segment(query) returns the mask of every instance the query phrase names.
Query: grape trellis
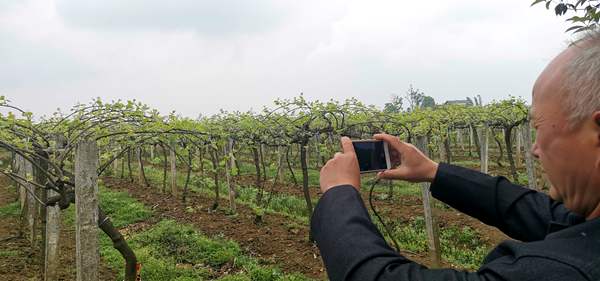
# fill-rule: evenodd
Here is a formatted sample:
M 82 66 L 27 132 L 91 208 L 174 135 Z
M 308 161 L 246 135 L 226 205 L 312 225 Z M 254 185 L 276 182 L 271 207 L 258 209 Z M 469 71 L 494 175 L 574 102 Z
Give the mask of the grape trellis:
M 302 191 L 306 205 L 306 214 L 309 218 L 314 206 L 309 191 L 309 168 L 318 169 L 339 148 L 338 137 L 369 138 L 373 133 L 384 132 L 396 135 L 409 143 L 419 139 L 440 161 L 453 162 L 452 143 L 468 148 L 468 154 L 479 159 L 482 167 L 487 167 L 487 149 L 490 137 L 500 150 L 499 157 L 507 156 L 511 176 L 517 181 L 522 149 L 527 151 L 531 141 L 531 130 L 528 124 L 528 109 L 523 100 L 511 98 L 481 106 L 446 105 L 400 113 L 388 113 L 354 99 L 342 101 L 310 101 L 301 96 L 290 99 L 279 100 L 259 112 L 227 112 L 191 119 L 172 113 L 166 116 L 137 101 L 117 101 L 107 102 L 97 99 L 87 104 L 78 104 L 66 113 L 59 111 L 48 117 L 35 117 L 1 96 L 0 106 L 5 109 L 0 116 L 0 146 L 11 159 L 9 167 L 0 172 L 12 180 L 19 191 L 23 221 L 32 246 L 39 242 L 44 253 L 46 280 L 54 280 L 57 266 L 56 252 L 60 227 L 60 211 L 76 203 L 78 236 L 77 272 L 79 280 L 94 280 L 98 270 L 98 257 L 91 254 L 98 243 L 98 237 L 90 228 L 98 228 L 108 235 L 125 260 L 125 280 L 135 280 L 137 259 L 125 240 L 98 205 L 97 179 L 107 174 L 123 176 L 126 168 L 131 181 L 151 189 L 143 166 L 156 162 L 162 170 L 162 184 L 156 188 L 170 194 L 174 200 L 187 200 L 191 185 L 203 186 L 205 181 L 213 180 L 215 197 L 212 209 L 219 207 L 221 177 L 226 177 L 230 211 L 235 212 L 236 187 L 232 178 L 240 175 L 240 160 L 244 154 L 253 162 L 257 192 L 255 201 L 258 206 L 268 205 L 280 182 L 289 181 Z M 535 170 L 531 159 L 526 159 L 530 187 L 536 187 Z M 179 167 L 186 171 L 185 182 L 180 190 L 175 177 Z M 276 167 L 275 176 L 269 182 L 267 169 L 270 165 Z M 136 180 L 132 177 L 133 163 L 137 163 L 140 177 Z M 294 171 L 299 166 L 302 182 L 298 182 Z M 288 179 L 283 176 L 286 170 L 292 175 Z M 167 183 L 168 174 L 173 181 Z

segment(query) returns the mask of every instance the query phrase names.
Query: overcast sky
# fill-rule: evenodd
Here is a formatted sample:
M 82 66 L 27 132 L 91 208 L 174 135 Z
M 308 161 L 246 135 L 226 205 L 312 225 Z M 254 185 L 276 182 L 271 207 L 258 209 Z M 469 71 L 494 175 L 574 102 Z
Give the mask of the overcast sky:
M 310 99 L 342 99 L 355 97 L 368 104 L 383 105 L 394 94 L 403 95 L 411 83 L 439 102 L 480 94 L 485 102 L 514 95 L 529 100 L 533 82 L 544 67 L 567 43 L 571 36 L 563 32 L 569 26 L 541 6 L 530 7 L 532 0 L 454 0 L 407 1 L 276 0 L 126 0 L 0 0 L 0 95 L 5 95 L 15 103 L 39 115 L 52 113 L 56 108 L 67 109 L 78 102 L 86 103 L 96 96 L 105 99 L 137 99 L 165 113 L 172 110 L 191 117 L 226 110 L 260 109 L 277 98 L 293 97 L 302 92 Z

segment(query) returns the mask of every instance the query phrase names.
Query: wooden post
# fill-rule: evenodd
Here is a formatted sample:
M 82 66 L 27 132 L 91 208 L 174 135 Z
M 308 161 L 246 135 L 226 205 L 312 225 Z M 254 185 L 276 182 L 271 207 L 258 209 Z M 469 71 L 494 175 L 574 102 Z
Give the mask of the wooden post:
M 57 269 L 59 268 L 58 247 L 59 243 L 61 219 L 60 218 L 60 208 L 57 203 L 56 205 L 47 207 L 46 218 L 45 240 L 44 265 L 44 281 L 53 281 L 58 280 Z M 64 142 L 62 140 L 62 136 L 57 136 L 57 138 L 54 155 L 58 154 L 58 149 L 61 149 Z M 47 190 L 47 197 L 50 198 L 59 195 L 55 190 Z
M 439 268 L 441 265 L 441 250 L 439 236 L 439 231 L 437 223 L 433 213 L 431 200 L 432 201 L 431 195 L 429 190 L 430 186 L 430 183 L 421 183 L 421 185 L 423 200 L 424 212 L 426 228 L 428 236 L 428 240 L 429 252 L 432 259 L 434 268 Z M 417 141 L 416 145 L 425 155 L 429 156 L 428 146 L 428 142 L 427 137 L 423 136 L 417 136 Z
M 488 173 L 488 148 L 489 144 L 488 139 L 488 127 L 489 126 L 485 125 L 481 128 L 480 137 L 480 168 L 481 166 L 480 171 L 483 173 Z
M 176 146 L 175 142 L 174 141 L 171 145 L 170 155 L 171 173 L 171 192 L 174 197 L 177 197 L 178 193 L 177 186 L 177 180 L 176 161 L 177 161 L 175 152 Z
M 522 132 L 526 166 L 528 178 L 528 186 L 532 189 L 537 189 L 536 179 L 535 166 L 532 153 L 531 155 L 531 148 L 532 144 L 530 123 L 528 121 L 523 124 Z
M 95 141 L 82 140 L 77 146 L 75 158 L 75 196 L 76 218 L 76 253 L 77 281 L 97 281 L 99 276 L 98 219 L 98 187 L 97 183 L 98 153 L 97 145 Z
M 233 139 L 229 137 L 228 141 L 228 145 L 224 146 L 225 153 L 229 158 L 227 162 L 226 160 L 226 179 L 228 187 L 229 193 L 230 209 L 231 207 L 232 212 L 236 213 L 235 194 L 235 188 L 232 180 L 231 179 L 231 171 L 235 165 L 235 161 L 233 157 Z

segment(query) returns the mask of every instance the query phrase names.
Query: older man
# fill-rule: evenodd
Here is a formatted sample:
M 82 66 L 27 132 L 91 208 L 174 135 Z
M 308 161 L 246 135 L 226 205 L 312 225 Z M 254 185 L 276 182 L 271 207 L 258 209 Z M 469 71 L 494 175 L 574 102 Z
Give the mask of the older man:
M 376 139 L 385 140 L 401 157 L 400 167 L 378 174 L 380 178 L 405 180 L 413 182 L 432 181 L 431 192 L 434 197 L 465 213 L 499 229 L 517 241 L 505 241 L 489 253 L 478 272 L 468 272 L 449 269 L 429 269 L 398 254 L 390 248 L 371 221 L 358 192 L 360 186 L 359 167 L 349 138 L 342 138 L 343 153 L 339 153 L 322 168 L 320 182 L 323 195 L 315 210 L 311 227 L 331 280 L 513 280 L 517 281 L 533 280 L 556 281 L 600 280 L 600 32 L 596 31 L 579 40 L 555 58 L 542 73 L 534 86 L 532 108 L 532 121 L 538 135 L 531 152 L 540 162 L 552 184 L 550 195 L 514 185 L 502 177 L 493 177 L 471 170 L 432 161 L 410 144 L 404 143 L 391 135 L 375 135 Z

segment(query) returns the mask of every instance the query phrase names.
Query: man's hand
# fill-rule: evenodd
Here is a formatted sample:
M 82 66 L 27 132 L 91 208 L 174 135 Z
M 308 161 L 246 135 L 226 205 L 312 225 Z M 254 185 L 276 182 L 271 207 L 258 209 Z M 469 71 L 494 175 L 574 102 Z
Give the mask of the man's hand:
M 390 154 L 391 162 L 398 167 L 378 173 L 378 178 L 383 179 L 398 179 L 413 182 L 432 182 L 437 172 L 438 164 L 430 159 L 426 156 L 412 144 L 402 142 L 397 137 L 386 134 L 377 134 L 373 137 L 378 140 L 382 140 L 388 143 L 390 150 Z
M 351 185 L 357 189 L 360 189 L 360 175 L 359 166 L 352 142 L 348 137 L 342 137 L 341 141 L 343 152 L 339 152 L 323 166 L 320 172 L 320 183 L 321 191 L 324 193 L 331 188 L 337 186 L 346 184 Z

